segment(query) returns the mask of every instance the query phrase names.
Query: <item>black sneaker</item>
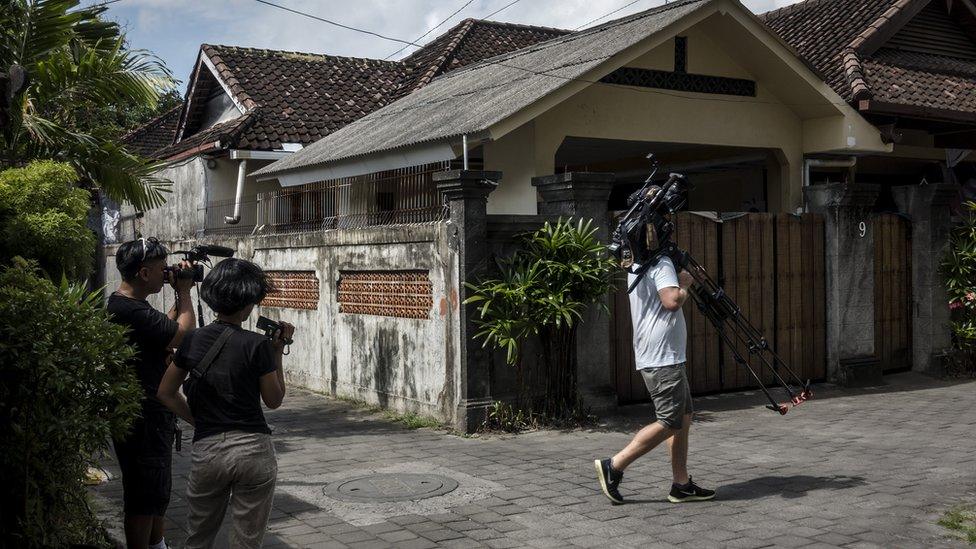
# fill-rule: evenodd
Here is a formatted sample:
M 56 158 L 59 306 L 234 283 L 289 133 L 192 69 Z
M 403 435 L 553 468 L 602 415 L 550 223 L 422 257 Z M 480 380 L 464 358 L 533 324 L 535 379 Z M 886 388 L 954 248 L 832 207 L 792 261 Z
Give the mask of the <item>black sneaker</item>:
M 601 488 L 604 494 L 610 499 L 613 504 L 621 504 L 625 502 L 617 489 L 624 474 L 611 468 L 611 458 L 601 460 L 594 460 L 594 465 L 596 469 Z
M 684 485 L 673 484 L 668 500 L 673 503 L 678 503 L 698 501 L 705 501 L 713 499 L 715 495 L 715 491 L 702 488 L 696 485 L 690 476 L 688 484 Z

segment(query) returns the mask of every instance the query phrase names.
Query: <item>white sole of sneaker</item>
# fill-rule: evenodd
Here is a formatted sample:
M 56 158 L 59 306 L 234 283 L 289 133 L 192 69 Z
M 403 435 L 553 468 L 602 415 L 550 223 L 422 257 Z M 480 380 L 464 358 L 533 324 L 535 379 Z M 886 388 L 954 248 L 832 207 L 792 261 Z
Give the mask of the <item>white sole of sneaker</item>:
M 603 474 L 601 462 L 598 458 L 597 460 L 594 460 L 594 464 L 599 482 L 600 482 L 601 488 L 605 496 L 609 499 L 615 504 L 621 504 L 624 502 L 615 498 L 610 494 L 606 483 L 606 480 Z
M 689 496 L 685 498 L 676 498 L 673 496 L 669 495 L 668 500 L 672 503 L 684 503 L 689 502 L 706 501 L 714 499 L 714 495 L 710 496 Z

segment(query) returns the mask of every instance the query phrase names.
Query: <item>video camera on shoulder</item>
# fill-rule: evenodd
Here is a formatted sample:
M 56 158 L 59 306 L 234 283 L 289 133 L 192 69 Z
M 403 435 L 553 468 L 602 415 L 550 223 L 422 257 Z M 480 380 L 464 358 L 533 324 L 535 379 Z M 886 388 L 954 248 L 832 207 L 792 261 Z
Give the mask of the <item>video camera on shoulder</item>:
M 685 202 L 684 194 L 688 187 L 687 179 L 681 174 L 671 173 L 666 181 L 660 186 L 652 183 L 659 166 L 652 153 L 648 157 L 653 163 L 652 172 L 642 187 L 628 198 L 628 210 L 621 218 L 616 230 L 611 234 L 611 242 L 608 249 L 612 257 L 618 261 L 621 267 L 631 272 L 635 264 L 645 267 L 656 260 L 672 241 L 675 228 L 670 216 L 684 206 Z
M 262 331 L 268 339 L 274 340 L 278 335 L 282 333 L 282 326 L 280 323 L 263 316 L 259 316 L 256 325 L 257 330 Z M 290 338 L 282 340 L 286 345 L 290 345 L 294 341 Z
M 202 282 L 204 278 L 204 268 L 201 263 L 211 264 L 210 256 L 221 257 L 232 257 L 234 254 L 234 250 L 228 247 L 213 245 L 198 245 L 189 250 L 183 250 L 172 252 L 175 254 L 183 254 L 183 260 L 191 263 L 192 268 L 186 269 L 177 268 L 168 266 L 164 268 L 165 282 L 170 283 L 176 279 L 187 279 L 191 278 L 195 282 Z

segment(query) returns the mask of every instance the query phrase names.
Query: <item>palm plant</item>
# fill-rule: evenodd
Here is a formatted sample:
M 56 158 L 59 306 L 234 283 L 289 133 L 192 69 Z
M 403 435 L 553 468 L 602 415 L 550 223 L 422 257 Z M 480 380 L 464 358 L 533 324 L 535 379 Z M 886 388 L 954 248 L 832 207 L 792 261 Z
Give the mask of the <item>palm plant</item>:
M 473 291 L 465 303 L 476 303 L 479 329 L 475 336 L 484 340 L 484 345 L 506 350 L 506 361 L 517 368 L 521 404 L 531 413 L 550 419 L 563 419 L 578 415 L 580 411 L 575 358 L 576 331 L 586 309 L 596 303 L 606 308 L 604 300 L 613 287 L 614 262 L 607 256 L 604 245 L 598 240 L 591 220 L 574 222 L 560 219 L 557 223 L 546 222 L 542 228 L 521 238 L 519 248 L 513 256 L 500 262 L 498 275 L 467 286 Z M 526 394 L 520 353 L 523 345 L 531 337 L 537 337 L 543 360 L 532 377 L 532 389 L 542 389 L 542 394 Z
M 116 23 L 101 20 L 106 5 L 80 6 L 80 0 L 6 0 L 0 8 L 0 74 L 22 70 L 27 74 L 27 83 L 9 99 L 10 105 L 7 119 L 0 132 L 0 168 L 18 166 L 36 159 L 52 159 L 69 163 L 87 183 L 100 187 L 109 196 L 118 201 L 128 201 L 141 210 L 162 204 L 169 182 L 153 175 L 159 166 L 128 151 L 115 136 L 100 135 L 85 127 L 80 111 L 89 106 L 115 105 L 136 108 L 154 108 L 161 93 L 174 84 L 172 77 L 161 61 L 146 51 L 126 49 L 124 35 Z

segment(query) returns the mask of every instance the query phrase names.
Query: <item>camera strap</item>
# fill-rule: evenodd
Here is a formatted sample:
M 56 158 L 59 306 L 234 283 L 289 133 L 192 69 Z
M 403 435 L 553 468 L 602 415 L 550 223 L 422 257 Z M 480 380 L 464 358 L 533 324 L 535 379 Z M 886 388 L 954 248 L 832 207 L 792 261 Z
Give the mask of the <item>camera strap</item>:
M 191 370 L 190 375 L 197 381 L 206 376 L 214 360 L 231 336 L 234 330 L 230 327 L 226 327 L 209 349 L 201 361 Z

